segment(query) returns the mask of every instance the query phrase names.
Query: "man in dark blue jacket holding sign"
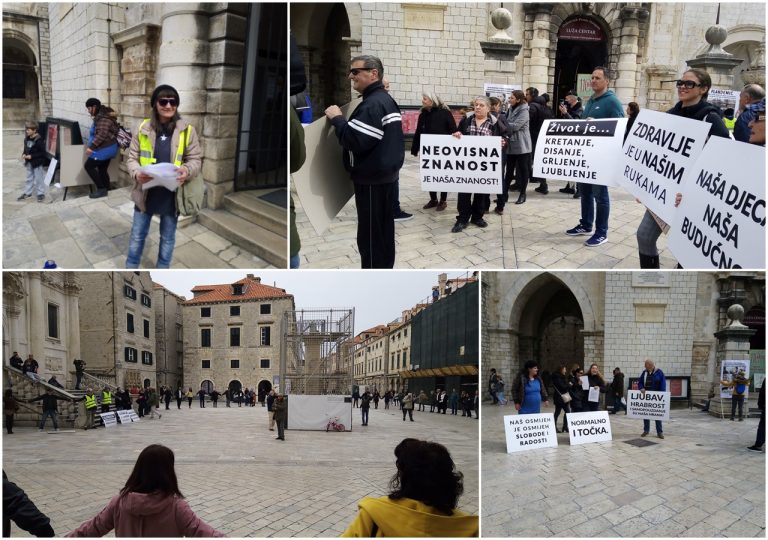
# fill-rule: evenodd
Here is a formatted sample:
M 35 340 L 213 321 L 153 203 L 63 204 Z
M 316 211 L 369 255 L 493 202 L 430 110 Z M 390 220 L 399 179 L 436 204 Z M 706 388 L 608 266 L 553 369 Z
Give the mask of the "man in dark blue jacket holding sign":
M 343 150 L 343 162 L 354 184 L 358 220 L 357 243 L 360 254 L 362 268 L 393 268 L 395 260 L 394 204 L 399 171 L 404 162 L 404 140 L 399 106 L 385 90 L 382 81 L 384 70 L 381 60 L 376 57 L 366 55 L 353 58 L 349 74 L 354 90 L 362 94 L 363 100 L 348 119 L 344 118 L 339 107 L 335 105 L 328 107 L 325 112 L 335 129 Z
M 640 377 L 638 383 L 638 388 L 644 395 L 646 391 L 651 391 L 666 392 L 666 381 L 664 373 L 659 369 L 655 367 L 655 363 L 649 359 L 645 359 L 645 368 Z M 655 423 L 657 434 L 660 439 L 664 439 L 662 421 L 656 419 Z M 650 430 L 650 419 L 643 419 L 644 428 L 641 436 L 644 437 L 648 435 Z

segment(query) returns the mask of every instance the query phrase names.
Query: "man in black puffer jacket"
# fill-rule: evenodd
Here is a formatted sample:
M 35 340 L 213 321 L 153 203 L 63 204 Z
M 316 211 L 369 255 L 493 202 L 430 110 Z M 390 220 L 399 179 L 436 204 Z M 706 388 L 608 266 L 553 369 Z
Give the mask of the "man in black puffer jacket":
M 363 99 L 347 121 L 337 105 L 329 106 L 324 113 L 333 125 L 342 147 L 344 164 L 354 184 L 358 220 L 357 243 L 360 252 L 362 268 L 393 268 L 395 260 L 394 203 L 399 172 L 404 162 L 404 141 L 400 111 L 398 105 L 386 91 L 382 83 L 384 69 L 380 59 L 367 55 L 353 58 L 349 74 L 354 90 L 362 94 Z

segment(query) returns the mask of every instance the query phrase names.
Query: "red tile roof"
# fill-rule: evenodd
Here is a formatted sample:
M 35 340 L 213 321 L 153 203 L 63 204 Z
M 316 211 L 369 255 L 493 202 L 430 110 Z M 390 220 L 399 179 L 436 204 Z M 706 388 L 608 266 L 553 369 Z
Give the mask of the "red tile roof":
M 218 303 L 225 302 L 240 302 L 252 300 L 259 300 L 279 298 L 293 298 L 293 295 L 289 294 L 283 289 L 262 284 L 261 285 L 260 278 L 254 278 L 249 276 L 233 283 L 210 285 L 201 285 L 195 286 L 191 291 L 196 295 L 184 303 L 185 305 Z M 233 295 L 233 285 L 237 284 L 243 285 L 243 294 L 239 295 Z

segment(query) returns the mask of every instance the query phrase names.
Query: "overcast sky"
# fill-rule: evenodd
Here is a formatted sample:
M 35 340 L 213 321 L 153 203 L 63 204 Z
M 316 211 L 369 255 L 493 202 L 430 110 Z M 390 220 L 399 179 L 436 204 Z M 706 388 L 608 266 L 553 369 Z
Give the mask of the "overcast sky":
M 296 308 L 355 308 L 355 334 L 379 324 L 384 324 L 400 317 L 403 310 L 410 308 L 419 302 L 431 297 L 432 286 L 437 285 L 439 272 L 433 270 L 423 271 L 408 271 L 394 270 L 374 271 L 304 270 L 300 272 L 285 270 L 260 271 L 256 270 L 214 271 L 196 271 L 175 270 L 171 271 L 150 271 L 152 279 L 178 295 L 192 298 L 191 289 L 197 285 L 223 284 L 236 282 L 250 273 L 261 278 L 262 284 L 279 287 L 294 295 Z M 447 272 L 448 278 L 466 276 L 467 272 Z

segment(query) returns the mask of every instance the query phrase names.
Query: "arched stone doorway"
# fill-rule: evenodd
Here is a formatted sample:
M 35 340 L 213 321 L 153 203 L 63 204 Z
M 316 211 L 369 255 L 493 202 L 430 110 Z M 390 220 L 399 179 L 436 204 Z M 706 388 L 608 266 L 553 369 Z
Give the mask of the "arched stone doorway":
M 242 390 L 242 385 L 240 381 L 236 380 L 232 380 L 228 385 L 228 389 L 229 389 L 231 395 Z
M 200 388 L 202 389 L 208 394 L 209 394 L 213 391 L 214 387 L 214 385 L 212 381 L 208 380 L 205 380 L 201 383 Z
M 150 379 L 146 378 L 148 379 L 144 379 L 143 384 L 143 386 L 145 389 L 150 387 L 151 386 L 151 382 Z
M 269 381 L 265 380 L 263 380 L 258 383 L 257 389 L 257 393 L 263 392 L 267 393 L 272 389 L 272 385 Z
M 578 78 L 580 74 L 591 74 L 595 67 L 608 65 L 608 31 L 603 26 L 601 21 L 593 17 L 581 15 L 572 15 L 560 25 L 557 35 L 557 46 L 555 56 L 555 74 L 552 106 L 556 106 L 570 90 L 578 90 Z M 583 93 L 583 87 L 579 93 Z
M 349 102 L 352 98 L 350 82 L 347 78 L 350 58 L 358 53 L 361 42 L 361 17 L 360 8 L 357 4 L 327 3 L 305 4 L 292 4 L 290 16 L 292 32 L 302 55 L 307 77 L 307 86 L 313 109 L 313 119 L 322 116 L 326 107 L 333 104 L 341 105 Z
M 20 34 L 16 35 L 5 32 L 3 38 L 3 121 L 6 128 L 23 127 L 24 122 L 28 119 L 40 120 L 39 103 L 39 90 L 37 68 L 38 63 L 32 47 L 26 43 L 27 37 Z

